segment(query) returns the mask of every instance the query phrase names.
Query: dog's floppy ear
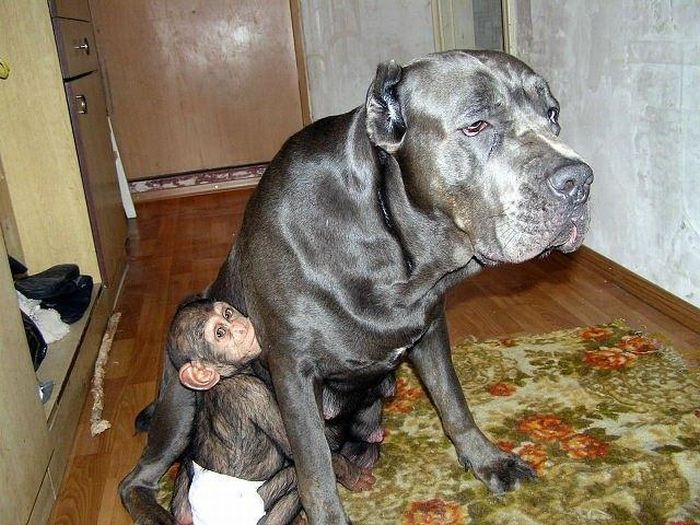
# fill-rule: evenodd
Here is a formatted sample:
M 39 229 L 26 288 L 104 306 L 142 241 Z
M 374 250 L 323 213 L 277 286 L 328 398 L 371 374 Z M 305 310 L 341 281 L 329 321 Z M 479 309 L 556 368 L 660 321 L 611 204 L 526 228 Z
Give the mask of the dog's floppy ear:
M 389 153 L 393 153 L 400 147 L 404 137 L 406 128 L 396 91 L 396 87 L 402 78 L 402 68 L 392 60 L 378 65 L 375 77 L 368 91 L 366 99 L 366 127 L 369 138 L 375 144 Z

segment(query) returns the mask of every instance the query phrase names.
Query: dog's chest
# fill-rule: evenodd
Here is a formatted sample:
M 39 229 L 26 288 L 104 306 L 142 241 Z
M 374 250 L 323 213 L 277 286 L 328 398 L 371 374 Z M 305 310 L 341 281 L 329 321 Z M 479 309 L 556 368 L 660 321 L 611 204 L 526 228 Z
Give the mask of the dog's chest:
M 357 355 L 345 355 L 333 370 L 325 376 L 327 379 L 355 384 L 357 380 L 377 378 L 385 376 L 396 369 L 400 365 L 404 358 L 409 347 L 403 346 L 387 350 L 374 349 L 372 350 L 367 350 Z
M 383 360 L 355 360 L 349 361 L 354 370 L 345 376 L 332 375 L 326 378 L 322 393 L 322 406 L 324 418 L 328 420 L 335 418 L 349 407 L 356 406 L 358 402 L 362 405 L 369 399 L 373 402 L 378 397 L 386 398 L 391 397 L 395 394 L 395 380 L 393 372 L 401 362 L 409 347 L 405 346 L 389 350 Z
M 403 358 L 409 346 L 401 346 L 403 347 L 396 348 L 390 351 L 387 359 L 387 363 L 395 368 L 400 362 Z
M 384 351 L 376 351 L 373 353 L 371 361 L 375 363 L 380 368 L 383 370 L 390 371 L 396 369 L 402 361 L 409 347 L 410 346 L 402 346 L 396 348 Z

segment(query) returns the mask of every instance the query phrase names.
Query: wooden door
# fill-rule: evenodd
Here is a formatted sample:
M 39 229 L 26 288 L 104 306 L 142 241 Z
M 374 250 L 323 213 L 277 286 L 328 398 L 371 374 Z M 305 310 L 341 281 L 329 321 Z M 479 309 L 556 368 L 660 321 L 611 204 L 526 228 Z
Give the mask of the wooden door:
M 115 132 L 128 179 L 135 180 L 156 176 L 270 161 L 287 137 L 302 127 L 301 102 L 289 0 L 90 0 L 99 53 L 108 90 L 108 99 Z
M 26 341 L 12 278 L 10 274 L 2 231 L 0 229 L 0 302 L 3 311 L 0 317 L 0 405 L 2 409 L 2 423 L 0 427 L 0 484 L 3 488 L 3 494 L 0 500 L 0 522 L 16 524 L 27 523 L 34 501 L 47 468 L 51 449 L 48 438 L 46 416 L 38 397 L 37 382 Z
M 93 235 L 103 284 L 110 286 L 118 284 L 125 257 L 125 246 L 127 235 L 127 223 L 121 200 L 108 122 L 105 98 L 99 75 L 95 72 L 65 83 L 70 113 Z

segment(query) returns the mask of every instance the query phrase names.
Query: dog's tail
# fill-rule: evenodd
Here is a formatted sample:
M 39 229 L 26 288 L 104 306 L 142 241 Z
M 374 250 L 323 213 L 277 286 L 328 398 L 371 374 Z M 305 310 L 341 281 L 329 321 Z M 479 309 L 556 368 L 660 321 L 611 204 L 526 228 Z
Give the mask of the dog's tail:
M 154 411 L 155 411 L 155 402 L 152 402 L 139 412 L 135 419 L 134 424 L 135 430 L 138 434 L 138 432 L 147 432 L 149 429 Z

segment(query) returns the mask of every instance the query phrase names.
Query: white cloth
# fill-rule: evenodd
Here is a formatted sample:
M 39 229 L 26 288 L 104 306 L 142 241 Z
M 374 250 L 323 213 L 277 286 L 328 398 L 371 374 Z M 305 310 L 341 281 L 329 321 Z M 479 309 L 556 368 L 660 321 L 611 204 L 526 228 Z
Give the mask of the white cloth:
M 16 291 L 20 308 L 35 324 L 39 330 L 48 345 L 59 340 L 66 336 L 70 330 L 69 325 L 62 321 L 59 314 L 56 310 L 41 308 L 41 300 L 30 299 L 26 297 L 18 291 Z
M 264 502 L 256 490 L 265 482 L 244 480 L 218 473 L 204 468 L 193 462 L 194 473 L 189 491 L 189 499 L 194 525 L 256 525 L 260 518 L 265 515 Z

